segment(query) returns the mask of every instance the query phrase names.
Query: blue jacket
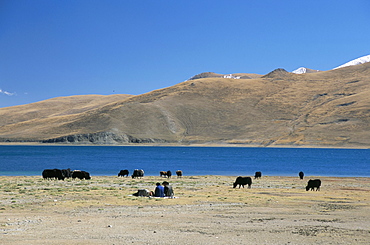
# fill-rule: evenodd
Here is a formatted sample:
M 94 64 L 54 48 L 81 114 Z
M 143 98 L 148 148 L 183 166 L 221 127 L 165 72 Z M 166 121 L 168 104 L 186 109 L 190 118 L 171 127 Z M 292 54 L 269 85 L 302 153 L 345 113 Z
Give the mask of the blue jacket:
M 155 190 L 154 196 L 157 197 L 162 197 L 166 196 L 164 194 L 164 187 L 160 185 L 156 187 Z

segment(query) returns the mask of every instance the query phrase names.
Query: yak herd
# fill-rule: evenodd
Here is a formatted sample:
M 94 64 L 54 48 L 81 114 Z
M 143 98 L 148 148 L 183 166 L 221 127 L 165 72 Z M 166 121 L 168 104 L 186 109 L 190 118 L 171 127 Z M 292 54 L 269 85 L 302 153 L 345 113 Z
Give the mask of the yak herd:
M 67 169 L 47 169 L 43 170 L 42 175 L 43 179 L 52 179 L 63 180 L 67 178 L 71 178 L 73 179 L 78 178 L 82 180 L 83 179 L 87 179 L 85 180 L 91 179 L 90 173 L 85 171 L 77 170 L 73 170 L 72 172 L 69 168 Z M 135 178 L 140 178 L 144 177 L 144 170 L 140 169 L 135 169 L 130 177 Z M 169 170 L 167 171 L 160 171 L 160 176 L 163 177 L 171 178 L 172 174 L 173 173 Z M 122 176 L 123 177 L 128 177 L 129 175 L 129 170 L 125 169 L 126 170 L 120 170 L 119 174 L 118 172 L 118 177 Z M 177 177 L 182 177 L 183 173 L 181 170 L 177 170 L 176 173 Z
M 236 186 L 243 187 L 243 189 L 246 184 L 249 187 L 247 188 L 251 188 L 252 182 L 252 178 L 250 177 L 246 177 L 238 176 L 233 184 L 233 188 L 236 188 Z M 307 191 L 311 190 L 314 191 L 316 187 L 316 191 L 320 190 L 321 182 L 321 180 L 320 179 L 316 179 L 312 180 L 310 179 L 307 184 L 306 188 L 306 192 Z M 257 172 L 255 172 L 255 174 L 254 178 L 257 179 L 262 177 L 262 173 L 259 171 Z M 304 174 L 301 170 L 298 175 L 300 179 L 303 180 L 304 176 Z
M 134 173 L 130 176 L 133 178 L 142 178 L 144 175 L 144 170 L 140 169 L 136 169 L 132 172 Z M 167 171 L 160 171 L 160 177 L 164 177 L 171 178 L 172 174 L 173 173 L 169 170 Z M 120 170 L 119 174 L 118 172 L 118 177 L 122 176 L 123 177 L 128 177 L 129 175 L 129 170 L 125 169 L 126 170 Z M 177 177 L 182 177 L 183 173 L 182 170 L 177 170 L 176 173 Z
M 75 179 L 77 178 L 81 180 L 84 179 L 88 180 L 91 179 L 89 172 L 79 170 L 75 170 L 71 171 L 68 167 L 68 169 L 47 169 L 43 170 L 42 175 L 43 179 L 52 179 L 63 180 L 66 178 L 70 178 Z M 252 177 L 246 177 L 238 176 L 233 184 L 233 188 L 240 187 L 248 186 L 248 188 L 251 188 L 252 182 Z M 312 180 L 310 179 L 307 184 L 306 191 L 312 190 L 313 192 L 316 187 L 316 191 L 320 190 L 321 183 L 321 179 L 316 179 Z M 144 177 L 144 170 L 140 169 L 135 169 L 130 177 L 135 178 L 140 178 Z M 129 177 L 129 170 L 125 169 L 126 170 L 119 170 L 118 177 Z M 168 171 L 160 171 L 160 177 L 164 177 L 171 178 L 172 173 L 169 169 Z M 262 178 L 262 173 L 259 171 L 255 173 L 254 179 Z M 177 177 L 182 177 L 184 173 L 180 170 L 177 170 L 176 173 Z M 301 170 L 298 175 L 302 181 L 304 177 L 304 174 Z
M 83 179 L 91 179 L 90 175 L 88 172 L 79 170 L 75 170 L 71 171 L 68 167 L 68 169 L 47 169 L 43 170 L 42 175 L 44 179 L 54 179 L 63 180 L 66 178 L 70 178 L 74 179 L 77 178 L 82 180 Z

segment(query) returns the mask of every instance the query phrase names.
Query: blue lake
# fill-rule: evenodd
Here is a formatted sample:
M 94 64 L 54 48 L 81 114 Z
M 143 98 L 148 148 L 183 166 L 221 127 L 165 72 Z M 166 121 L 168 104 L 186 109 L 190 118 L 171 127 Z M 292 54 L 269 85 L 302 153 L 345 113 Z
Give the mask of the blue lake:
M 144 169 L 146 175 L 154 176 L 159 175 L 159 171 L 171 170 L 173 173 L 177 170 L 181 169 L 185 175 L 209 175 L 252 176 L 257 171 L 261 171 L 263 175 L 278 176 L 297 176 L 299 171 L 303 171 L 306 176 L 345 176 L 370 177 L 370 149 L 324 149 L 302 148 L 260 148 L 238 147 L 171 147 L 149 146 L 23 146 L 0 146 L 0 175 L 14 176 L 19 175 L 25 176 L 36 175 L 41 175 L 42 170 L 47 168 L 76 169 L 88 171 L 92 175 L 116 175 L 122 169 L 127 169 L 131 172 L 135 169 Z

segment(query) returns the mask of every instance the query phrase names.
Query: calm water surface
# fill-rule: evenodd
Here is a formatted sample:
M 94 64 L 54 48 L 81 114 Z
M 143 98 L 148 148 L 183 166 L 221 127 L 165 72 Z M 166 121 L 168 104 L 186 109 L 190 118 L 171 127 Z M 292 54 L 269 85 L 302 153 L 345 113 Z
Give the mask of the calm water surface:
M 299 171 L 304 171 L 306 176 L 347 176 L 370 177 L 370 149 L 341 149 L 263 148 L 225 147 L 185 147 L 111 146 L 0 146 L 0 175 L 41 175 L 42 170 L 48 168 L 67 168 L 84 170 L 90 172 L 92 176 L 97 175 L 117 175 L 120 169 L 127 169 L 131 172 L 135 169 L 144 169 L 146 175 L 159 175 L 159 171 L 171 170 L 173 173 L 179 169 L 183 170 L 184 175 L 236 175 L 251 176 L 256 171 L 262 171 L 262 175 L 297 176 Z

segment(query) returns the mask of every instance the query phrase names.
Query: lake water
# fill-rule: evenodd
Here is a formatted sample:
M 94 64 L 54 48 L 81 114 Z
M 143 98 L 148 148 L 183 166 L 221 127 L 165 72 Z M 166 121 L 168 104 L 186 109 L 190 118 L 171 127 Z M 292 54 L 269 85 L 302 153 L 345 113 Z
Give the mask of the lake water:
M 131 174 L 134 169 L 144 169 L 145 175 L 154 176 L 159 175 L 159 171 L 171 170 L 175 175 L 175 171 L 181 169 L 185 175 L 208 175 L 253 176 L 255 171 L 261 171 L 262 175 L 277 176 L 297 176 L 299 171 L 303 171 L 306 176 L 345 176 L 370 177 L 370 149 L 322 149 L 300 148 L 261 148 L 227 147 L 190 147 L 124 146 L 21 146 L 0 146 L 0 175 L 15 176 L 19 175 L 24 176 L 41 175 L 43 169 L 52 168 L 58 168 L 63 169 L 68 168 L 88 171 L 92 175 L 117 175 L 120 169 L 128 169 Z

